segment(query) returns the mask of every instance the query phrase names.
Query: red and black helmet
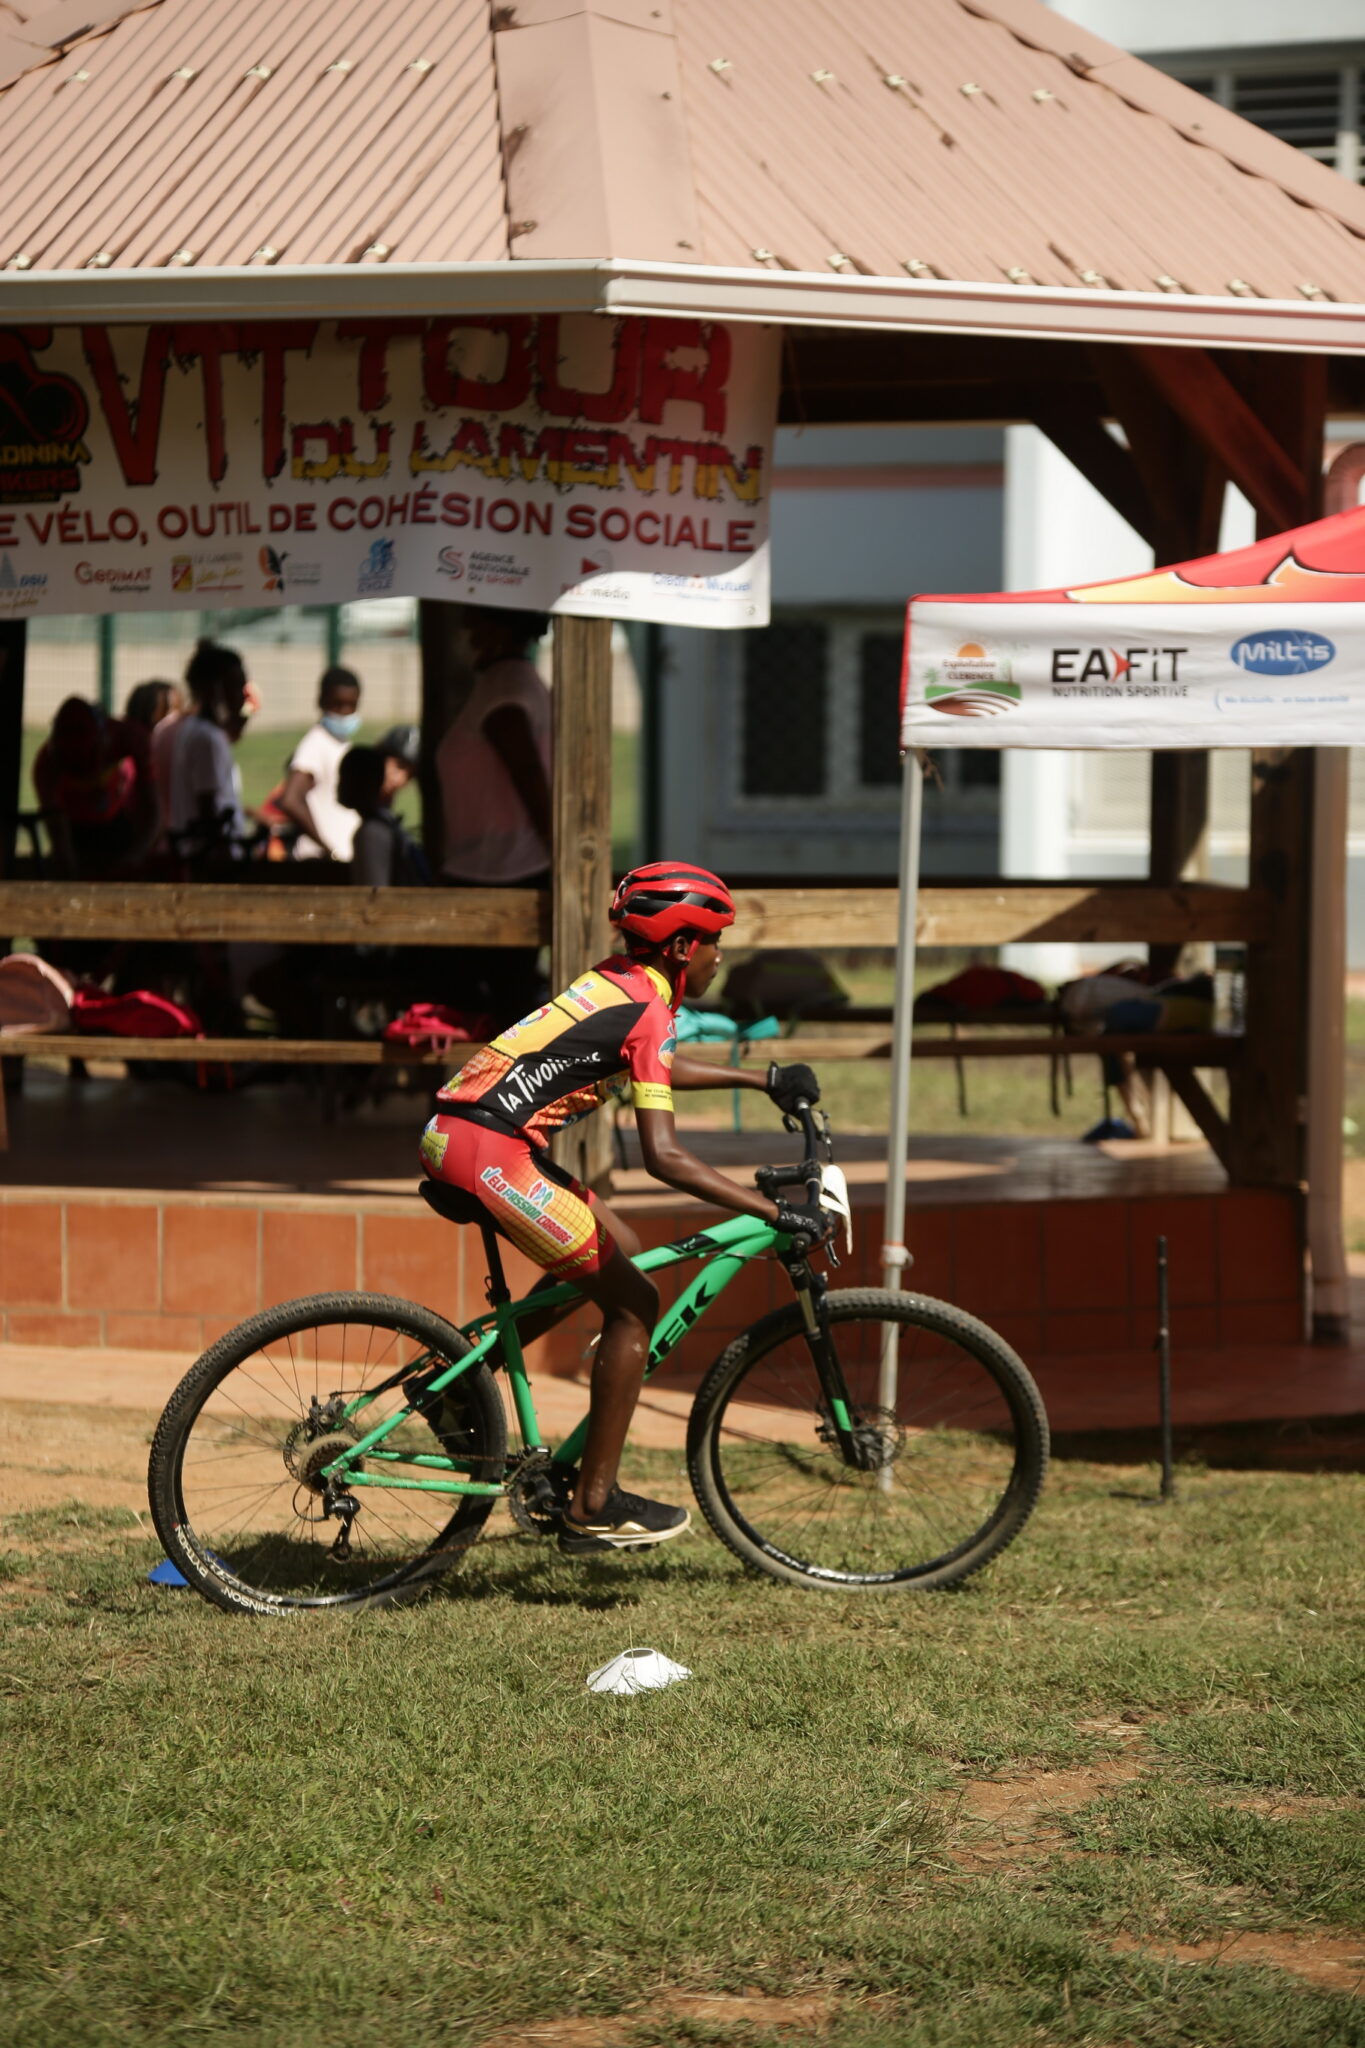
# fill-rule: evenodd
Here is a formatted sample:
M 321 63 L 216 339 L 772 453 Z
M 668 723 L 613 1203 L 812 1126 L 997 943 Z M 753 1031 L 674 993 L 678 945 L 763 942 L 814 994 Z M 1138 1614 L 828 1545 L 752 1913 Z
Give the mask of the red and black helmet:
M 617 887 L 610 910 L 610 918 L 636 945 L 661 946 L 680 933 L 708 941 L 734 922 L 735 912 L 731 894 L 719 877 L 705 869 L 686 862 L 664 861 L 645 865 L 628 872 Z

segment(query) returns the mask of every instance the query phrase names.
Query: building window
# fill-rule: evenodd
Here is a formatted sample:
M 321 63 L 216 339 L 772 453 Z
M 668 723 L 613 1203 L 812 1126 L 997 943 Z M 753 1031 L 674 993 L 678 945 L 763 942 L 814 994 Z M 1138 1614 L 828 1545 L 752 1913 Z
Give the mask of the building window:
M 745 633 L 742 714 L 742 792 L 747 797 L 823 797 L 827 786 L 828 627 L 818 622 L 779 620 L 765 628 Z
M 1298 68 L 1277 62 L 1183 75 L 1183 82 L 1249 121 L 1358 183 L 1365 178 L 1365 161 L 1361 141 L 1361 66 L 1354 64 Z
M 899 706 L 903 643 L 903 635 L 871 632 L 862 634 L 859 649 L 858 756 L 860 783 L 872 788 L 898 784 L 901 778 L 899 755 Z

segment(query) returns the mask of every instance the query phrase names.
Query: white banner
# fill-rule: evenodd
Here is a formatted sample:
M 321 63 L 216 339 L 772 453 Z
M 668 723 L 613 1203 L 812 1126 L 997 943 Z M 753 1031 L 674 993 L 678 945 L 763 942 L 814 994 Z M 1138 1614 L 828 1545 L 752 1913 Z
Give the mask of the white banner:
M 768 508 L 778 384 L 778 331 L 692 319 L 523 316 L 0 330 L 0 617 L 340 602 L 397 594 L 584 615 L 719 627 L 761 626 L 769 619 Z
M 901 743 L 931 748 L 1000 747 L 1133 749 L 1365 744 L 1365 605 L 1353 603 L 1030 603 L 919 600 L 910 609 Z

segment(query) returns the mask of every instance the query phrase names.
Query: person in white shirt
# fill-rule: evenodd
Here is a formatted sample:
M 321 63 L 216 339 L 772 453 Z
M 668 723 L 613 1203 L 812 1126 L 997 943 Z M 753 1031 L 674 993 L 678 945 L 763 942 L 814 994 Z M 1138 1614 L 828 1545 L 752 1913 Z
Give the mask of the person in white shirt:
M 167 786 L 167 829 L 174 835 L 194 830 L 202 841 L 200 852 L 245 838 L 246 824 L 241 802 L 240 776 L 231 751 L 244 726 L 249 685 L 243 660 L 236 650 L 202 638 L 188 664 L 185 679 L 192 708 L 173 727 Z
M 277 799 L 280 810 L 301 830 L 294 849 L 294 858 L 349 861 L 360 817 L 338 800 L 337 785 L 341 762 L 360 729 L 361 683 L 352 671 L 334 666 L 324 673 L 319 688 L 319 720 L 302 738 L 289 760 L 285 784 Z
M 545 614 L 467 606 L 462 621 L 475 675 L 473 688 L 436 750 L 435 767 L 440 790 L 444 840 L 441 881 L 454 885 L 549 888 L 551 863 L 550 694 L 531 657 L 550 624 Z M 485 1004 L 500 1025 L 517 1020 L 538 1001 L 536 948 L 465 948 L 452 961 L 462 978 L 461 1002 L 471 1010 Z

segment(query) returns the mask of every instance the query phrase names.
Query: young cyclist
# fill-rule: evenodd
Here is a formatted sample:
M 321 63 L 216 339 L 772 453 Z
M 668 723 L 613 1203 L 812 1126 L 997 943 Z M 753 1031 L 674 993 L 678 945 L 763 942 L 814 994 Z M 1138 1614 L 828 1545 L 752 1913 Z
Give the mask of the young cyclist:
M 731 894 L 714 874 L 685 862 L 658 862 L 629 872 L 616 890 L 609 915 L 625 940 L 625 954 L 604 960 L 550 1002 L 511 1027 L 470 1060 L 438 1097 L 439 1109 L 423 1135 L 421 1157 L 430 1174 L 477 1197 L 500 1231 L 557 1280 L 571 1280 L 604 1311 L 603 1328 L 592 1371 L 589 1429 L 579 1474 L 560 1527 L 559 1548 L 572 1556 L 659 1544 L 683 1533 L 690 1521 L 687 1510 L 626 1493 L 616 1484 L 619 1461 L 642 1383 L 658 1304 L 657 1289 L 630 1261 L 641 1247 L 629 1226 L 592 1192 L 553 1164 L 546 1148 L 552 1134 L 598 1109 L 618 1083 L 628 1082 L 646 1168 L 663 1183 L 717 1206 L 822 1239 L 830 1228 L 821 1210 L 775 1202 L 713 1170 L 678 1143 L 672 1090 L 735 1086 L 762 1089 L 782 1109 L 820 1098 L 817 1080 L 808 1066 L 770 1066 L 766 1072 L 713 1066 L 675 1050 L 674 1014 L 684 995 L 700 998 L 713 981 L 721 959 L 720 934 L 735 919 Z M 521 1326 L 528 1341 L 559 1318 L 550 1310 Z

